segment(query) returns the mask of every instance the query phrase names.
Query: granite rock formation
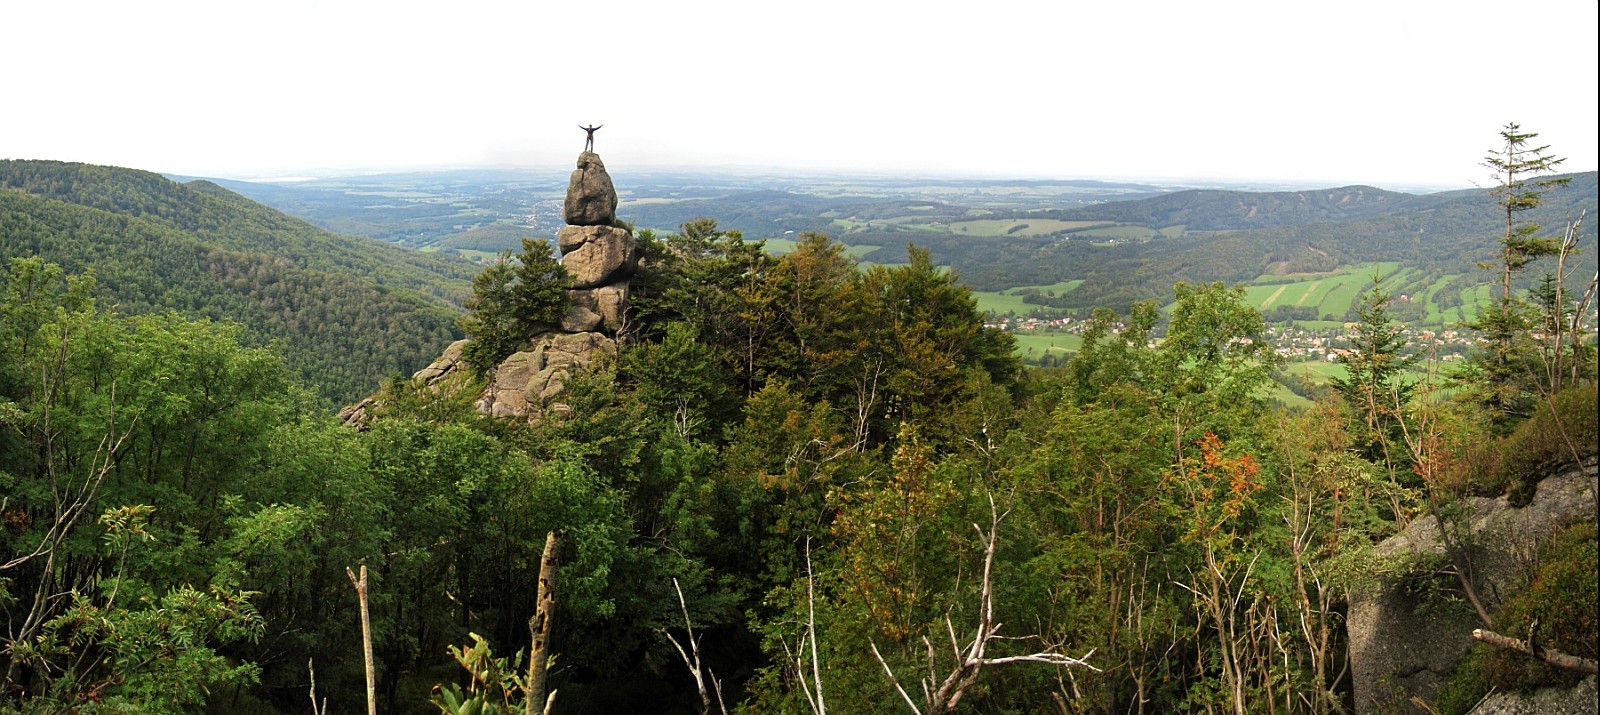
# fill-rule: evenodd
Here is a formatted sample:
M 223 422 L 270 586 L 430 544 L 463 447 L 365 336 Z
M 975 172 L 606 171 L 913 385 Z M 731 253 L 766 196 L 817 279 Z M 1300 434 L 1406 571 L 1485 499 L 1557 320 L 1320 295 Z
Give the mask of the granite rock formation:
M 1475 643 L 1470 633 L 1482 625 L 1469 607 L 1455 604 L 1420 609 L 1414 596 L 1392 577 L 1380 576 L 1376 585 L 1350 594 L 1348 622 L 1355 713 L 1425 712 L 1408 701 L 1412 695 L 1431 702 L 1463 654 Z M 1573 467 L 1540 481 L 1534 500 L 1523 508 L 1512 507 L 1507 497 L 1469 499 L 1471 541 L 1481 545 L 1472 556 L 1481 596 L 1489 600 L 1509 589 L 1521 552 L 1527 552 L 1538 539 L 1575 519 L 1596 520 L 1596 465 L 1592 462 L 1582 467 Z M 1445 552 L 1435 518 L 1425 516 L 1375 547 L 1379 557 L 1400 559 L 1420 557 L 1442 558 Z M 1489 603 L 1491 611 L 1499 604 Z
M 533 336 L 523 348 L 486 373 L 487 384 L 476 403 L 481 414 L 537 420 L 549 415 L 565 415 L 569 408 L 559 400 L 569 379 L 593 366 L 596 361 L 616 353 L 615 333 L 622 327 L 631 278 L 638 263 L 637 247 L 631 230 L 616 225 L 617 194 L 598 154 L 587 150 L 580 155 L 564 202 L 564 217 L 569 225 L 559 232 L 557 240 L 564 268 L 573 279 L 573 287 L 566 291 L 569 307 L 559 327 Z M 468 370 L 461 351 L 468 341 L 464 340 L 450 344 L 439 358 L 411 378 L 435 390 L 458 389 L 464 381 L 450 379 Z M 359 426 L 367 422 L 369 410 L 382 398 L 370 397 L 341 411 L 344 423 Z
M 611 225 L 615 220 L 615 211 L 617 204 L 617 196 L 610 178 L 598 154 L 585 150 L 578 158 L 576 170 L 572 173 L 564 204 L 564 221 L 571 226 L 592 226 Z

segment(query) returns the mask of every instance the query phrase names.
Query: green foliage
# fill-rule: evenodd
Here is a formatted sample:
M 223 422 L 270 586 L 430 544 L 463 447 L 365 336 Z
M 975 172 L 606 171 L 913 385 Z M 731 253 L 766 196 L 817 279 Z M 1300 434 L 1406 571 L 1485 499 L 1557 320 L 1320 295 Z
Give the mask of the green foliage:
M 105 552 L 120 564 L 114 577 L 100 586 L 100 598 L 79 593 L 56 615 L 43 623 L 34 638 L 11 642 L 7 655 L 11 666 L 35 673 L 32 698 L 26 700 L 21 712 L 189 712 L 204 703 L 212 688 L 250 683 L 259 676 L 254 664 L 236 662 L 215 650 L 218 644 L 260 638 L 265 626 L 251 601 L 252 593 L 215 588 L 205 592 L 184 584 L 158 597 L 147 595 L 117 603 L 123 580 L 122 565 L 133 542 L 149 542 L 155 538 L 143 527 L 155 508 L 143 504 L 108 510 L 101 517 Z
M 1595 575 L 1600 567 L 1600 542 L 1594 521 L 1580 521 L 1554 532 L 1539 543 L 1533 562 L 1525 565 L 1515 588 L 1495 615 L 1497 625 L 1515 637 L 1522 637 L 1534 623 L 1538 623 L 1537 640 L 1543 646 L 1588 659 L 1600 658 L 1597 648 L 1600 638 L 1600 594 Z M 1521 653 L 1498 651 L 1485 662 L 1485 676 L 1492 686 L 1504 690 L 1526 691 L 1545 685 L 1571 686 L 1582 678 L 1582 674 L 1551 668 Z
M 1390 295 L 1381 288 L 1381 278 L 1376 276 L 1366 298 L 1357 309 L 1359 322 L 1352 335 L 1353 347 L 1342 361 L 1347 372 L 1345 377 L 1333 379 L 1332 384 L 1351 412 L 1352 425 L 1357 431 L 1359 448 L 1367 459 L 1394 469 L 1407 463 L 1404 446 L 1405 427 L 1402 422 L 1415 385 L 1406 379 L 1411 366 L 1419 362 L 1420 354 L 1403 354 L 1406 344 L 1401 325 L 1389 317 Z
M 547 240 L 525 238 L 522 242 L 523 249 L 514 264 L 509 249 L 473 280 L 473 296 L 466 303 L 467 312 L 461 319 L 461 326 L 472 340 L 463 350 L 463 357 L 476 372 L 482 374 L 519 349 L 537 333 L 559 325 L 567 310 L 566 290 L 572 282 L 555 257 Z
M 1521 220 L 1522 215 L 1539 207 L 1547 190 L 1571 182 L 1564 178 L 1534 180 L 1530 177 L 1550 173 L 1565 160 L 1547 155 L 1548 146 L 1532 147 L 1529 142 L 1538 134 L 1522 132 L 1517 124 L 1509 123 L 1500 133 L 1504 145 L 1487 156 L 1484 165 L 1492 170 L 1499 186 L 1493 192 L 1504 216 L 1504 233 L 1500 239 L 1499 264 L 1501 290 L 1493 306 L 1468 325 L 1481 335 L 1485 350 L 1474 357 L 1475 377 L 1483 381 L 1480 400 L 1507 416 L 1526 416 L 1530 410 L 1539 375 L 1546 373 L 1539 361 L 1546 359 L 1532 333 L 1541 326 L 1540 312 L 1535 302 L 1513 290 L 1513 279 L 1537 259 L 1558 253 L 1560 240 L 1538 235 L 1542 228 L 1538 223 Z M 1486 263 L 1483 268 L 1497 267 Z
M 1597 391 L 1594 383 L 1568 388 L 1540 402 L 1532 416 L 1517 426 L 1511 435 L 1499 441 L 1497 447 L 1500 457 L 1492 463 L 1497 467 L 1491 478 L 1497 483 L 1510 483 L 1513 504 L 1524 505 L 1531 501 L 1539 481 L 1563 466 L 1581 463 L 1594 457 L 1600 440 L 1600 430 L 1597 426 Z
M 950 662 L 944 643 L 977 622 L 984 546 L 971 525 L 988 522 L 990 494 L 1006 514 L 993 555 L 993 618 L 1007 625 L 989 655 L 1088 651 L 1099 672 L 1030 666 L 986 668 L 961 701 L 976 712 L 1033 712 L 1061 697 L 1070 709 L 1103 712 L 1217 707 L 1327 713 L 1342 706 L 1345 593 L 1375 572 L 1369 549 L 1420 501 L 1370 447 L 1402 425 L 1399 412 L 1350 419 L 1332 398 L 1287 415 L 1264 401 L 1276 365 L 1261 313 L 1244 290 L 1219 283 L 1176 284 L 1170 317 L 1144 292 L 1125 315 L 1101 309 L 1083 326 L 1081 349 L 1063 369 L 1020 370 L 1009 336 L 984 327 L 971 292 L 927 250 L 908 246 L 904 265 L 859 268 L 845 247 L 818 234 L 801 235 L 781 259 L 704 220 L 668 237 L 643 236 L 644 262 L 616 357 L 566 381 L 565 407 L 531 423 L 478 416 L 475 383 L 437 392 L 395 376 L 362 432 L 317 416 L 280 356 L 252 346 L 244 328 L 162 314 L 127 317 L 99 308 L 93 283 L 34 259 L 15 263 L 0 298 L 0 554 L 41 553 L 0 571 L 6 706 L 45 712 L 144 694 L 91 688 L 113 663 L 75 670 L 44 697 L 44 679 L 65 677 L 73 640 L 119 628 L 184 642 L 166 652 L 205 676 L 174 685 L 168 668 L 133 664 L 117 687 L 143 681 L 177 689 L 184 710 L 224 707 L 226 693 L 282 711 L 303 709 L 306 659 L 316 657 L 318 687 L 336 711 L 360 707 L 359 621 L 345 568 L 368 566 L 379 696 L 386 711 L 502 712 L 520 706 L 521 658 L 495 657 L 488 645 L 525 642 L 545 533 L 562 532 L 551 684 L 574 709 L 621 712 L 691 710 L 699 701 L 664 633 L 684 627 L 672 581 L 680 582 L 703 657 L 730 703 L 751 712 L 801 712 L 805 689 L 821 688 L 835 712 L 898 712 L 900 703 L 867 645 L 876 642 L 897 674 L 916 672 Z M 559 317 L 562 278 L 546 244 L 526 242 L 523 262 L 504 260 L 481 273 L 468 321 L 484 367 Z M 1362 309 L 1363 360 L 1351 364 L 1345 397 L 1403 393 L 1404 348 L 1384 295 L 1374 290 Z M 1464 484 L 1488 478 L 1473 449 L 1499 454 L 1481 410 L 1457 403 L 1428 418 L 1436 467 Z M 1563 422 L 1593 444 L 1593 390 L 1556 396 Z M 68 493 L 86 488 L 96 506 L 51 538 Z M 1522 439 L 1530 455 L 1556 456 L 1550 423 L 1531 420 Z M 47 643 L 48 673 L 14 655 Z M 807 669 L 813 635 L 823 663 L 818 684 Z M 31 622 L 19 606 L 42 598 L 48 612 Z M 1544 569 L 1553 584 L 1581 578 Z
M 520 668 L 523 652 L 519 651 L 509 660 L 495 657 L 487 640 L 475 633 L 470 633 L 473 644 L 467 648 L 451 645 L 448 652 L 466 672 L 469 680 L 467 688 L 464 692 L 459 683 L 450 683 L 436 686 L 431 701 L 442 712 L 451 715 L 510 715 L 524 711 L 529 685 Z
M 1523 565 L 1495 618 L 1503 633 L 1520 639 L 1527 637 L 1530 627 L 1537 622 L 1536 640 L 1544 647 L 1595 660 L 1600 639 L 1600 593 L 1594 573 L 1600 568 L 1600 543 L 1594 521 L 1580 521 L 1559 529 L 1540 541 L 1531 561 Z M 1493 691 L 1529 692 L 1542 687 L 1571 687 L 1583 678 L 1582 674 L 1553 668 L 1523 653 L 1498 649 L 1479 643 L 1462 658 L 1434 702 L 1435 711 L 1451 715 L 1469 712 L 1484 696 Z
M 274 344 L 313 394 L 328 404 L 358 400 L 391 372 L 409 373 L 455 338 L 453 303 L 466 295 L 466 265 L 431 259 L 372 241 L 333 235 L 216 188 L 183 186 L 146 172 L 54 162 L 0 161 L 0 244 L 0 259 L 35 257 L 60 265 L 68 275 L 95 275 L 93 296 L 129 314 L 158 314 L 174 310 L 187 318 L 238 323 L 245 342 L 259 346 Z

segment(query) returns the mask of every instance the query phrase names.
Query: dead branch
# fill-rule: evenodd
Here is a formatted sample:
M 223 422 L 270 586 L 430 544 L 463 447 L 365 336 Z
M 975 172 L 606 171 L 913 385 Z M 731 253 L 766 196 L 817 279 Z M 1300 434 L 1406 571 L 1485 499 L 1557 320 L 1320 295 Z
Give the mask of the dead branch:
M 1520 652 L 1536 658 L 1554 667 L 1590 674 L 1600 673 L 1600 663 L 1595 660 L 1572 655 L 1537 645 L 1531 645 L 1526 641 L 1502 635 L 1483 629 L 1475 629 L 1472 634 L 1475 639 L 1498 648 Z
M 320 702 L 320 707 L 316 692 L 316 688 L 314 664 L 314 659 L 308 659 L 308 668 L 310 679 L 310 685 L 309 694 L 312 704 L 312 709 L 313 715 L 326 715 L 327 711 L 327 701 L 324 697 Z
M 720 685 L 709 670 L 703 667 L 698 646 L 699 639 L 694 634 L 691 620 L 687 610 L 686 602 L 677 579 L 672 579 L 684 618 L 690 646 L 688 652 L 672 633 L 667 634 L 669 640 L 678 652 L 685 665 L 690 671 L 695 681 L 701 704 L 700 715 L 709 715 L 711 704 L 710 696 L 706 687 L 706 676 L 709 675 L 722 713 L 726 715 L 727 711 L 721 700 Z
M 1096 672 L 1101 671 L 1086 662 L 1092 651 L 1079 658 L 1064 655 L 1053 648 L 1030 654 L 995 658 L 986 656 L 986 648 L 994 640 L 1038 639 L 1038 635 L 1010 638 L 998 635 L 1002 624 L 994 621 L 992 574 L 999 524 L 1010 512 L 1000 513 L 990 493 L 991 527 L 986 533 L 978 524 L 973 525 L 984 545 L 984 566 L 981 584 L 978 622 L 970 642 L 964 646 L 959 643 L 953 625 L 947 616 L 946 625 L 957 662 L 942 682 L 935 679 L 933 646 L 924 638 L 928 653 L 928 675 L 921 684 L 926 711 L 919 709 L 907 693 L 873 642 L 869 641 L 874 656 L 884 668 L 891 682 L 914 712 L 920 715 L 941 715 L 955 710 L 967 690 L 974 684 L 985 666 L 1027 662 L 1044 663 L 1060 667 L 1085 667 Z

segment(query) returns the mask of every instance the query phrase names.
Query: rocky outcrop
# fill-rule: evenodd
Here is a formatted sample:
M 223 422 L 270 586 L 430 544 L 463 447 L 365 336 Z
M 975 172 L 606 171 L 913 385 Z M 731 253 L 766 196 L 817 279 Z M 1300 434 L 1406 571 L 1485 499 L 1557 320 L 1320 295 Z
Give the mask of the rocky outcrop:
M 1545 688 L 1526 695 L 1515 693 L 1493 693 L 1471 711 L 1468 715 L 1590 715 L 1600 711 L 1600 692 L 1597 688 L 1596 676 L 1589 676 L 1576 687 L 1569 690 L 1554 688 Z
M 599 357 L 615 355 L 616 346 L 612 339 L 599 332 L 569 333 L 548 333 L 535 339 L 530 349 L 513 354 L 495 368 L 490 383 L 478 402 L 479 412 L 497 417 L 523 417 L 536 420 L 549 412 L 564 416 L 569 409 L 558 400 L 569 379 L 590 367 Z
M 607 331 L 613 333 L 620 328 L 628 292 L 628 283 L 621 282 L 594 288 L 567 291 L 569 310 L 562 323 L 562 330 L 568 332 L 587 332 L 603 328 Z
M 559 399 L 568 381 L 603 357 L 616 354 L 616 345 L 612 337 L 621 326 L 631 279 L 637 264 L 637 245 L 630 230 L 614 225 L 617 194 L 598 154 L 587 151 L 578 156 L 577 168 L 572 174 L 564 206 L 564 216 L 569 225 L 558 232 L 557 241 L 565 271 L 573 280 L 571 289 L 566 291 L 569 307 L 558 329 L 535 336 L 525 349 L 511 355 L 487 374 L 489 384 L 477 402 L 480 412 L 497 417 L 540 419 L 549 414 L 565 415 L 567 408 Z M 437 373 L 438 361 L 423 373 Z
M 413 380 L 419 380 L 431 385 L 453 374 L 458 370 L 465 367 L 462 357 L 463 350 L 469 341 L 464 339 L 454 342 L 446 348 L 439 358 L 412 376 Z
M 1418 594 L 1407 589 L 1402 578 L 1380 575 L 1378 585 L 1350 595 L 1348 623 L 1356 713 L 1426 712 L 1407 702 L 1412 695 L 1429 702 L 1474 641 L 1470 633 L 1482 625 L 1468 605 L 1445 603 L 1419 603 Z M 1584 468 L 1574 468 L 1541 481 L 1533 501 L 1524 508 L 1512 508 L 1507 497 L 1471 499 L 1470 532 L 1475 546 L 1471 555 L 1479 593 L 1492 613 L 1511 584 L 1520 561 L 1530 552 L 1537 539 L 1576 519 L 1595 520 L 1597 479 L 1593 463 Z M 1424 517 L 1375 547 L 1380 556 L 1395 562 L 1410 558 L 1443 558 L 1445 553 L 1435 518 Z
M 594 226 L 609 225 L 615 222 L 615 212 L 618 199 L 612 182 L 599 155 L 591 151 L 584 151 L 578 158 L 577 167 L 571 175 L 564 205 L 564 219 L 567 224 L 575 226 Z
M 616 226 L 617 194 L 599 156 L 587 150 L 580 155 L 570 181 L 564 207 L 567 225 L 556 236 L 564 268 L 574 282 L 566 293 L 569 309 L 557 328 L 533 336 L 523 350 L 514 353 L 485 374 L 487 385 L 476 401 L 480 413 L 497 417 L 540 419 L 548 415 L 564 415 L 569 409 L 559 398 L 570 380 L 604 357 L 616 354 L 615 333 L 621 328 L 629 291 L 629 282 L 637 266 L 637 245 L 630 230 Z M 461 354 L 468 340 L 452 343 L 437 360 L 413 375 L 413 380 L 433 390 L 457 390 L 469 381 L 449 379 L 467 369 Z M 358 427 L 366 423 L 379 398 L 373 397 L 342 410 L 339 418 Z
M 636 244 L 630 231 L 612 226 L 567 226 L 558 233 L 558 242 L 562 255 L 562 264 L 573 281 L 573 287 L 577 289 L 593 288 L 628 280 L 636 266 Z

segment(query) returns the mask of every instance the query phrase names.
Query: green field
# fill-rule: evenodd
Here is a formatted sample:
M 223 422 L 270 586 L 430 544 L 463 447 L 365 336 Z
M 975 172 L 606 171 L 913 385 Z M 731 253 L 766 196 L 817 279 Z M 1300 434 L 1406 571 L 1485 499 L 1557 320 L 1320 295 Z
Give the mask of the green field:
M 795 250 L 797 243 L 794 239 L 780 238 L 766 238 L 764 242 L 764 250 L 768 255 L 779 256 L 785 255 Z M 845 245 L 844 254 L 853 258 L 858 258 L 882 247 L 880 245 Z
M 766 253 L 775 256 L 781 256 L 794 251 L 797 246 L 797 242 L 791 239 L 773 238 L 769 238 L 764 240 L 763 248 Z
M 1072 233 L 1075 238 L 1081 236 L 1118 241 L 1143 241 L 1152 239 L 1160 235 L 1157 231 L 1142 226 L 1124 225 L 1095 228 Z
M 1065 333 L 1028 332 L 1030 333 L 1012 333 L 1016 343 L 1016 356 L 1037 359 L 1050 352 L 1061 356 L 1077 351 L 1081 344 L 1081 338 L 1077 335 Z
M 1372 279 L 1375 274 L 1392 275 L 1399 269 L 1398 262 L 1364 264 L 1344 269 L 1335 273 L 1306 275 L 1291 282 L 1285 282 L 1285 276 L 1265 275 L 1257 279 L 1256 284 L 1246 286 L 1246 302 L 1265 312 L 1279 306 L 1316 306 L 1323 317 L 1336 320 L 1342 318 L 1351 308 L 1357 296 L 1372 285 Z
M 981 312 L 991 312 L 997 315 L 1004 315 L 1009 312 L 1018 315 L 1026 315 L 1041 306 L 1024 302 L 1023 296 L 1017 293 L 1026 289 L 1035 289 L 1041 292 L 1052 292 L 1059 295 L 1075 288 L 1083 282 L 1082 280 L 1069 280 L 1050 285 L 1022 286 L 1001 291 L 974 291 L 973 295 L 977 300 L 977 309 Z
M 982 219 L 952 223 L 947 226 L 951 233 L 976 236 L 1036 236 L 1053 234 L 1057 232 L 1110 225 L 1106 221 L 1067 221 L 1052 219 Z

